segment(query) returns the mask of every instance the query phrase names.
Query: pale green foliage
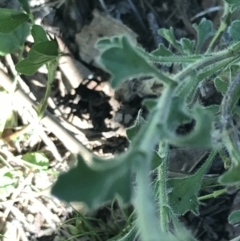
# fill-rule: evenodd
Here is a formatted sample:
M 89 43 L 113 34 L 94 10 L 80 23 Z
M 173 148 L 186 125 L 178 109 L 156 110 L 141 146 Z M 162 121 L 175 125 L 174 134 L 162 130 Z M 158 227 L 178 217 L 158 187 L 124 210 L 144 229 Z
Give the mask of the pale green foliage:
M 226 147 L 232 161 L 230 169 L 218 179 L 220 183 L 226 185 L 234 185 L 238 189 L 240 185 L 239 169 L 240 165 L 238 145 L 231 138 L 227 123 L 232 116 L 240 113 L 237 104 L 240 91 L 240 85 L 232 81 L 238 74 L 240 55 L 240 25 L 238 20 L 233 22 L 220 31 L 215 30 L 210 20 L 202 19 L 201 23 L 193 25 L 197 34 L 197 39 L 193 40 L 185 38 L 179 40 L 175 38 L 173 28 L 159 30 L 159 34 L 168 41 L 169 47 L 162 44 L 150 54 L 134 42 L 127 36 L 118 36 L 100 39 L 96 46 L 100 52 L 98 63 L 105 70 L 111 74 L 111 84 L 114 89 L 123 82 L 132 78 L 151 76 L 164 86 L 162 94 L 154 100 L 144 100 L 149 112 L 147 120 L 143 120 L 139 114 L 134 126 L 127 130 L 127 134 L 130 141 L 130 148 L 124 153 L 108 161 L 102 159 L 85 150 L 78 155 L 76 165 L 68 172 L 60 175 L 52 189 L 52 194 L 66 202 L 77 201 L 85 203 L 90 209 L 94 209 L 117 198 L 121 204 L 133 201 L 136 213 L 136 227 L 132 228 L 125 236 L 116 240 L 132 240 L 138 233 L 143 241 L 168 240 L 195 240 L 181 225 L 177 220 L 178 216 L 190 211 L 197 214 L 199 205 L 199 193 L 204 176 L 216 154 L 219 147 Z M 60 54 L 56 40 L 49 37 L 42 27 L 34 24 L 27 0 L 19 0 L 25 13 L 7 9 L 0 9 L 0 54 L 4 55 L 22 48 L 24 39 L 28 33 L 27 27 L 27 21 L 32 20 L 31 33 L 34 39 L 34 43 L 26 59 L 20 60 L 15 69 L 20 73 L 28 75 L 34 74 L 42 65 L 46 65 L 49 75 L 47 90 L 44 99 L 37 110 L 40 118 L 43 116 L 51 90 L 52 83 Z M 168 179 L 168 154 L 170 145 L 181 147 L 206 147 L 212 150 L 211 155 L 197 172 L 187 177 Z M 221 104 L 205 107 L 194 99 L 197 89 L 205 81 L 213 81 L 217 90 L 222 94 L 224 98 Z M 37 153 L 29 153 L 24 156 L 24 160 L 38 169 L 48 169 L 48 159 Z M 219 51 L 216 44 L 221 34 L 228 26 L 231 41 L 225 49 Z M 226 16 L 231 16 L 231 11 L 240 5 L 240 0 L 226 0 Z M 178 72 L 174 74 L 164 72 L 155 66 L 178 64 Z M 7 171 L 1 176 L 6 188 L 14 185 Z M 192 128 L 184 135 L 178 134 L 178 128 L 192 122 Z M 154 188 L 148 174 L 154 168 L 158 173 Z M 239 220 L 239 213 L 230 214 L 229 221 L 234 222 Z M 174 224 L 175 230 L 174 235 L 169 232 L 169 222 Z M 132 181 L 136 180 L 136 191 L 134 196 Z M 220 124 L 219 130 L 214 128 L 215 121 Z M 18 36 L 18 40 L 13 43 L 13 36 Z M 7 37 L 11 40 L 9 45 L 6 41 Z M 160 149 L 155 150 L 158 144 Z M 160 213 L 158 218 L 155 213 Z M 73 234 L 75 229 L 71 228 Z
M 217 148 L 211 138 L 214 132 L 213 124 L 222 120 L 219 115 L 220 107 L 216 105 L 205 107 L 193 101 L 196 90 L 200 83 L 211 78 L 217 89 L 224 95 L 230 91 L 231 86 L 229 81 L 222 81 L 227 77 L 234 76 L 237 72 L 240 50 L 238 39 L 238 22 L 234 22 L 229 28 L 230 35 L 233 40 L 231 44 L 227 49 L 210 53 L 206 42 L 212 39 L 211 47 L 219 36 L 213 39 L 215 33 L 211 21 L 204 19 L 197 25 L 192 26 L 197 30 L 197 37 L 196 41 L 184 38 L 176 41 L 173 29 L 162 29 L 158 31 L 169 43 L 175 51 L 170 51 L 166 46 L 162 45 L 150 54 L 146 53 L 141 47 L 137 46 L 127 36 L 121 36 L 110 38 L 105 38 L 99 41 L 97 46 L 101 52 L 97 62 L 112 75 L 111 84 L 114 88 L 126 80 L 134 77 L 149 76 L 155 76 L 165 87 L 161 96 L 156 100 L 147 100 L 143 103 L 148 107 L 150 113 L 147 121 L 142 119 L 139 114 L 134 126 L 127 130 L 128 137 L 131 141 L 131 146 L 127 152 L 112 160 L 113 164 L 122 158 L 121 166 L 132 173 L 136 172 L 137 191 L 134 204 L 136 209 L 138 226 L 142 240 L 158 240 L 158 233 L 166 231 L 169 222 L 173 220 L 176 230 L 176 236 L 181 240 L 195 240 L 188 234 L 180 234 L 182 229 L 176 221 L 176 215 L 182 215 L 188 211 L 198 214 L 199 203 L 198 198 L 202 180 L 217 152 Z M 189 147 L 207 147 L 214 150 L 203 166 L 194 174 L 187 177 L 167 179 L 167 151 L 164 157 L 154 150 L 155 145 L 162 142 L 176 146 Z M 147 177 L 147 172 L 158 165 L 159 175 L 155 185 L 156 197 L 159 203 L 161 230 L 156 225 L 157 221 L 154 214 L 155 206 L 151 199 L 152 191 L 147 190 L 151 182 Z M 76 171 L 76 180 L 81 177 L 79 167 L 71 169 L 69 173 L 60 176 L 52 192 L 59 197 L 61 187 L 73 178 L 72 174 Z M 235 184 L 240 180 L 238 167 L 234 167 L 220 178 L 220 183 Z M 155 63 L 166 65 L 177 63 L 181 66 L 179 73 L 172 75 L 161 71 L 155 67 Z M 177 135 L 177 127 L 192 122 L 194 119 L 195 123 L 192 130 L 187 135 Z M 88 198 L 83 186 L 80 192 L 82 196 L 78 201 L 82 201 L 92 208 L 92 201 Z M 239 85 L 231 98 L 231 108 L 234 109 L 239 95 Z M 234 148 L 227 137 L 221 144 L 230 149 Z M 98 202 L 97 207 L 107 200 L 102 197 Z M 116 186 L 115 193 L 120 193 L 121 188 Z M 67 194 L 63 197 L 61 193 L 61 198 L 70 201 Z M 103 190 L 96 195 L 101 198 Z M 108 189 L 106 182 L 102 189 Z M 155 224 L 149 227 L 149 222 Z M 114 167 L 111 172 L 115 174 Z M 96 190 L 93 185 L 91 190 Z M 190 103 L 194 103 L 190 108 Z M 126 196 L 122 192 L 122 197 Z
M 240 5 L 240 0 L 225 0 L 230 6 L 235 7 L 239 7 Z
M 233 21 L 229 29 L 229 32 L 234 42 L 235 41 L 240 41 L 240 31 L 239 33 L 240 25 L 240 20 L 236 20 L 234 21 Z
M 0 171 L 0 194 L 2 198 L 6 198 L 11 194 L 14 189 L 16 184 L 17 184 L 17 180 L 16 175 L 15 173 L 10 171 L 6 168 L 1 168 Z
M 49 160 L 44 153 L 38 152 L 28 152 L 22 156 L 22 160 L 24 160 L 29 167 L 39 170 L 48 170 L 49 166 Z
M 94 209 L 98 207 L 100 203 L 103 204 L 112 200 L 117 197 L 119 197 L 119 200 L 125 203 L 129 202 L 131 197 L 132 192 L 131 181 L 131 170 L 126 168 L 126 164 L 122 162 L 115 160 L 115 161 L 120 163 L 114 167 L 104 170 L 100 170 L 97 168 L 91 168 L 79 155 L 77 164 L 78 165 L 67 173 L 60 176 L 57 183 L 52 190 L 52 194 L 57 196 L 62 199 L 68 202 L 75 201 L 83 200 L 87 203 L 89 208 Z M 101 161 L 99 158 L 95 157 L 97 163 L 101 165 Z M 128 164 L 131 166 L 131 163 Z
M 238 211 L 234 211 L 229 215 L 228 219 L 229 223 L 234 224 L 239 223 L 240 221 L 240 210 L 236 210 Z
M 190 176 L 181 178 L 173 178 L 169 179 L 167 185 L 170 191 L 169 192 L 169 203 L 172 208 L 174 213 L 179 215 L 183 215 L 184 214 L 188 211 L 190 211 L 197 215 L 199 214 L 198 207 L 199 209 L 199 202 L 197 196 L 200 190 L 201 186 L 201 182 L 204 174 L 209 168 L 216 154 L 216 152 L 211 154 L 207 160 L 198 171 L 194 174 Z

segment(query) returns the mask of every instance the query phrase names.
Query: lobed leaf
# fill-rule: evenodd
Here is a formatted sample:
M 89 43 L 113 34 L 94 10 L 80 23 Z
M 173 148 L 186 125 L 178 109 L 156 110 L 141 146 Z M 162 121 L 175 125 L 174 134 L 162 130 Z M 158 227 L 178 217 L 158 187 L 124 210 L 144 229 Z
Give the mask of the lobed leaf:
M 239 185 L 240 183 L 240 174 L 239 176 L 240 170 L 240 165 L 236 165 L 238 166 L 231 167 L 229 170 L 219 177 L 219 183 L 225 185 L 235 185 L 235 184 Z
M 181 39 L 180 39 L 179 43 L 182 47 L 183 51 L 186 55 L 192 55 L 194 52 L 195 40 L 191 40 L 187 38 L 183 38 Z
M 169 112 L 168 121 L 168 128 L 171 130 L 176 130 L 179 125 L 185 124 L 191 122 L 192 118 L 184 103 L 185 101 L 184 97 L 180 96 L 174 96 L 172 99 L 172 104 Z
M 227 92 L 228 87 L 228 83 L 224 82 L 220 77 L 218 77 L 214 79 L 214 83 L 215 87 L 217 90 L 218 91 L 223 95 Z
M 190 211 L 195 214 L 198 215 L 199 211 L 198 212 L 199 204 L 198 198 L 197 196 L 201 188 L 201 185 L 203 177 L 206 172 L 210 166 L 216 154 L 216 150 L 210 154 L 208 158 L 205 162 L 196 173 L 190 176 L 182 178 L 172 178 L 168 180 L 167 185 L 167 186 L 170 191 L 170 192 L 168 196 L 169 198 L 169 202 L 170 206 L 175 214 L 179 215 L 183 215 L 188 211 Z
M 165 138 L 172 144 L 181 147 L 187 147 L 185 146 L 192 147 L 212 147 L 211 137 L 212 123 L 213 117 L 211 111 L 203 107 L 199 106 L 195 106 L 191 111 L 192 117 L 195 121 L 195 125 L 193 130 L 189 134 L 181 136 L 178 135 L 169 128 L 165 128 L 164 131 Z M 175 127 L 176 126 L 178 121 L 176 119 L 173 123 L 169 122 Z M 183 123 L 185 122 L 183 113 L 182 112 L 181 116 Z M 178 109 L 176 112 L 177 113 Z M 173 116 L 176 114 L 172 115 Z M 181 123 L 180 121 L 179 124 Z
M 122 82 L 129 78 L 134 76 L 149 75 L 153 75 L 157 72 L 156 68 L 146 61 L 145 57 L 139 49 L 133 46 L 130 40 L 125 35 L 120 37 L 116 37 L 110 42 L 114 44 L 109 44 L 109 47 L 104 49 L 99 48 L 102 52 L 99 58 L 98 57 L 98 62 L 104 69 L 112 74 L 111 84 L 114 89 Z M 97 46 L 101 45 L 102 41 L 101 39 Z
M 67 202 L 75 201 L 84 203 L 91 209 L 97 208 L 107 202 L 111 201 L 117 197 L 125 203 L 129 202 L 132 194 L 131 173 L 129 166 L 125 166 L 128 164 L 123 162 L 123 165 L 104 170 L 95 170 L 87 165 L 81 156 L 79 154 L 77 166 L 73 168 L 68 172 L 60 175 L 57 181 L 52 189 L 52 194 L 58 198 Z M 97 157 L 98 161 L 103 161 L 98 158 Z
M 205 20 L 207 19 L 203 18 L 200 23 L 199 25 L 195 24 L 192 26 L 196 29 L 197 33 L 197 40 L 195 53 L 198 54 L 199 54 L 203 45 L 208 38 L 214 35 L 215 31 L 213 29 L 212 22 L 209 20 Z
M 162 44 L 160 44 L 158 48 L 152 52 L 150 53 L 154 56 L 174 56 L 174 54 L 167 48 Z
M 240 41 L 240 20 L 236 20 L 232 22 L 230 27 L 229 28 L 229 33 L 233 40 L 234 41 Z
M 182 53 L 182 51 L 180 47 L 180 46 L 175 39 L 174 32 L 173 33 L 173 29 L 171 26 L 170 29 L 162 28 L 158 30 L 158 34 L 162 36 L 164 38 L 175 48 L 181 53 Z
M 119 47 L 117 46 L 121 45 L 121 38 L 117 36 L 115 36 L 111 38 L 107 38 L 109 37 L 99 39 L 97 43 L 96 44 L 96 48 L 100 50 L 101 51 L 102 51 L 115 46 L 115 47 Z

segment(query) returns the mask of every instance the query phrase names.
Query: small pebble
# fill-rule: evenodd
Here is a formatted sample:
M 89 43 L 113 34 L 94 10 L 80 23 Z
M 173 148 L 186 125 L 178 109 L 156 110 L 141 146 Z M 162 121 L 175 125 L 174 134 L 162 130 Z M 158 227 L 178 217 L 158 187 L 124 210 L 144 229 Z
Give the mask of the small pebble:
M 34 219 L 34 215 L 30 214 L 27 214 L 26 219 L 27 217 L 27 221 L 30 223 L 33 223 L 35 218 Z

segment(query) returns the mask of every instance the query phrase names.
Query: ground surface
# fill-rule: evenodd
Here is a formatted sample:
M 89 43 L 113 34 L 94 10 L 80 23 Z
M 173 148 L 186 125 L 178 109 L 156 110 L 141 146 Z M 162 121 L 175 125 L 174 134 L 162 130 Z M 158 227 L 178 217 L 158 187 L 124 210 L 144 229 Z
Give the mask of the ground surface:
M 46 197 L 44 191 L 56 178 L 49 172 L 38 172 L 33 168 L 26 168 L 19 157 L 30 151 L 43 151 L 50 161 L 50 171 L 60 171 L 68 169 L 71 149 L 64 145 L 64 133 L 60 134 L 57 128 L 59 122 L 79 140 L 96 154 L 107 158 L 122 152 L 129 146 L 125 134 L 125 128 L 133 123 L 144 97 L 155 93 L 143 93 L 139 97 L 129 84 L 123 87 L 115 93 L 108 84 L 109 75 L 97 67 L 96 60 L 97 53 L 92 46 L 99 37 L 110 36 L 127 33 L 148 51 L 154 50 L 161 43 L 168 44 L 157 33 L 157 29 L 173 27 L 177 39 L 184 37 L 195 38 L 195 32 L 191 26 L 192 23 L 197 23 L 204 17 L 212 20 L 215 26 L 218 26 L 221 9 L 221 1 L 217 0 L 169 1 L 165 0 L 143 0 L 139 1 L 129 0 L 93 0 L 69 1 L 31 1 L 33 11 L 38 23 L 43 25 L 52 33 L 59 37 L 59 41 L 62 51 L 68 52 L 72 55 L 72 59 L 66 58 L 61 60 L 56 76 L 50 105 L 47 116 L 42 128 L 36 136 L 32 135 L 29 142 L 22 139 L 17 143 L 1 144 L 1 154 L 15 169 L 24 174 L 17 174 L 17 188 L 7 193 L 0 203 L 1 225 L 1 233 L 12 238 L 3 240 L 71 240 L 96 240 L 91 234 L 89 238 L 79 236 L 73 239 L 73 235 L 83 233 L 79 225 L 84 221 L 72 208 L 61 204 L 58 200 Z M 211 200 L 202 202 L 199 216 L 188 213 L 181 219 L 198 239 L 206 241 L 222 240 L 229 240 L 239 233 L 239 229 L 228 224 L 227 217 L 230 211 L 239 208 L 239 194 L 234 193 Z M 116 227 L 124 227 L 124 220 L 115 203 L 113 207 L 104 207 L 91 216 L 96 220 L 91 222 L 95 231 L 101 233 L 101 240 L 106 240 L 121 231 Z M 204 153 L 194 154 L 187 150 L 172 151 L 172 171 L 178 171 L 186 164 L 185 172 L 191 172 L 197 169 L 199 159 Z M 21 87 L 27 89 L 39 100 L 43 97 L 46 83 L 46 73 L 44 69 L 33 76 L 29 77 L 22 76 Z M 1 69 L 11 77 L 14 75 L 11 65 L 16 60 L 16 55 L 1 58 Z M 209 173 L 219 175 L 224 171 L 220 161 L 216 159 Z M 24 110 L 22 116 L 18 114 L 16 127 L 23 127 L 30 117 L 24 117 Z M 1 7 L 19 7 L 15 1 L 0 1 Z M 214 91 L 205 101 L 219 101 L 219 96 Z M 77 222 L 75 219 L 60 227 L 60 223 L 74 217 L 78 217 Z M 183 162 L 187 155 L 194 161 L 190 164 Z M 54 116 L 61 116 L 61 121 L 51 122 Z M 179 164 L 174 164 L 177 155 Z M 16 128 L 10 134 L 17 132 Z M 8 138 L 10 133 L 4 133 Z M 116 215 L 111 215 L 113 209 Z M 27 45 L 31 45 L 30 38 Z M 213 190 L 205 190 L 209 193 Z

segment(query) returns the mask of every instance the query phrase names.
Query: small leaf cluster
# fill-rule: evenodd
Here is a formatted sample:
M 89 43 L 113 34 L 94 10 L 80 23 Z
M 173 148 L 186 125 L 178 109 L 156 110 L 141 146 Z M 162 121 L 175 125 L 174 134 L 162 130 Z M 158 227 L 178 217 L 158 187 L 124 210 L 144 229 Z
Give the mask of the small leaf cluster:
M 20 3 L 22 7 L 25 12 L 21 12 L 11 9 L 0 9 L 0 55 L 4 55 L 20 50 L 19 57 L 19 61 L 15 67 L 18 74 L 33 75 L 38 69 L 44 65 L 46 66 L 48 73 L 48 79 L 47 86 L 44 98 L 40 104 L 37 108 L 37 113 L 39 118 L 42 118 L 47 107 L 48 99 L 51 93 L 51 89 L 55 74 L 56 69 L 58 65 L 58 60 L 61 55 L 59 51 L 57 40 L 46 33 L 42 26 L 34 24 L 34 18 L 30 11 L 30 8 L 27 0 L 21 0 Z M 34 39 L 34 43 L 29 52 L 27 58 L 21 59 L 24 51 L 24 45 L 26 38 L 30 33 Z
M 59 53 L 57 41 L 46 34 L 45 30 L 39 25 L 34 25 L 34 20 L 29 8 L 28 1 L 24 0 L 19 1 L 22 7 L 25 12 L 21 12 L 11 9 L 0 9 L 0 55 L 5 55 L 9 53 L 12 53 L 20 49 L 23 51 L 24 44 L 27 36 L 31 33 L 34 39 L 34 44 L 31 49 L 26 59 L 20 61 L 16 66 L 16 70 L 20 73 L 27 75 L 31 75 L 35 73 L 41 66 L 55 60 L 59 57 Z M 30 25 L 29 21 L 32 23 Z

